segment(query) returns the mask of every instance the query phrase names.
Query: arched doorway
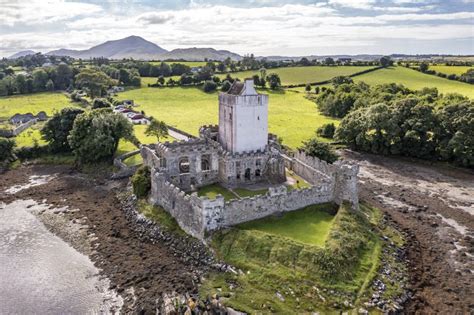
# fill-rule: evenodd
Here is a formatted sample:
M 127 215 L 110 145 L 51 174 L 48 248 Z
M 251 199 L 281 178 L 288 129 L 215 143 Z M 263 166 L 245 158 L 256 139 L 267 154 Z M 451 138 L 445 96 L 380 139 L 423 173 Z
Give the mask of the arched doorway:
M 247 168 L 245 171 L 245 178 L 246 180 L 250 180 L 251 178 L 251 172 L 250 168 Z

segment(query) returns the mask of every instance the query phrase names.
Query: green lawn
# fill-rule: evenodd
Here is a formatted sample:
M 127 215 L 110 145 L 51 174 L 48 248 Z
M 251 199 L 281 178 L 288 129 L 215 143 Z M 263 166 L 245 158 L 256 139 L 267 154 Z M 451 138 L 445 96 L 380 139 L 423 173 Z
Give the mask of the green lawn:
M 250 189 L 240 188 L 236 188 L 232 190 L 242 198 L 247 197 L 251 197 L 259 195 L 262 195 L 267 193 L 268 189 L 248 190 Z
M 465 83 L 446 79 L 431 75 L 421 73 L 421 72 L 403 67 L 393 67 L 379 70 L 359 76 L 353 78 L 355 82 L 363 81 L 371 85 L 389 83 L 397 83 L 402 84 L 411 89 L 415 90 L 419 90 L 425 87 L 436 87 L 440 93 L 458 93 L 474 99 L 474 89 L 472 85 Z
M 233 199 L 237 199 L 237 198 L 234 194 L 224 187 L 221 186 L 217 184 L 207 186 L 203 187 L 198 190 L 198 196 L 204 196 L 209 198 L 210 199 L 215 199 L 218 194 L 222 195 L 226 201 Z
M 17 95 L 5 97 L 0 97 L 0 119 L 7 119 L 17 113 L 25 114 L 28 113 L 36 114 L 41 111 L 45 111 L 48 116 L 52 115 L 56 111 L 68 106 L 75 107 L 79 107 L 77 103 L 72 103 L 67 96 L 62 93 L 56 92 L 44 92 L 42 93 L 38 93 L 21 95 Z
M 429 68 L 431 70 L 449 75 L 452 74 L 460 75 L 466 73 L 469 69 L 473 69 L 473 67 L 467 66 L 455 66 L 437 65 L 430 65 Z
M 283 85 L 300 84 L 324 81 L 329 80 L 337 76 L 346 76 L 372 68 L 371 66 L 336 66 L 332 67 L 322 66 L 309 66 L 307 67 L 287 67 L 271 69 L 267 69 L 267 75 L 271 73 L 277 73 L 280 77 Z M 250 78 L 255 74 L 259 74 L 259 70 L 252 70 L 250 71 L 246 71 L 231 73 L 229 74 L 233 77 L 237 77 L 241 79 Z M 227 74 L 219 74 L 220 78 L 224 78 Z
M 323 247 L 328 235 L 335 217 L 327 212 L 323 210 L 324 206 L 318 205 L 313 205 L 300 210 L 285 213 L 282 218 L 274 217 L 269 217 L 239 225 L 238 228 L 246 230 L 255 230 L 289 238 L 295 241 Z
M 15 140 L 17 147 L 30 147 L 34 145 L 36 139 L 38 145 L 44 145 L 47 143 L 41 138 L 40 129 L 42 128 L 43 124 L 36 124 L 24 131 L 14 138 L 13 139 Z
M 121 99 L 133 99 L 139 105 L 138 110 L 144 110 L 145 113 L 192 134 L 197 135 L 200 126 L 206 124 L 216 124 L 218 120 L 218 93 L 205 93 L 198 88 L 194 87 L 154 88 L 143 87 L 139 89 L 130 90 L 119 94 Z M 266 90 L 261 93 L 269 93 L 269 131 L 283 138 L 284 144 L 294 148 L 300 146 L 302 142 L 313 136 L 317 128 L 326 123 L 333 122 L 337 125 L 339 121 L 323 116 L 318 112 L 314 103 L 304 98 L 304 94 L 291 91 L 272 91 Z

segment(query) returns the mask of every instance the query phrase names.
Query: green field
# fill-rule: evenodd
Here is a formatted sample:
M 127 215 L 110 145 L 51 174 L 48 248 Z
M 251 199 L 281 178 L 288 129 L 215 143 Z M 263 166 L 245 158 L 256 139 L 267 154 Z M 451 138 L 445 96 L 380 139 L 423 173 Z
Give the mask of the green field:
M 196 67 L 205 66 L 207 62 L 203 61 L 177 61 L 171 62 L 167 61 L 169 62 L 164 62 L 170 65 L 172 64 L 176 64 L 177 63 L 186 65 L 190 67 Z M 161 63 L 161 61 L 152 61 L 151 64 L 156 65 L 160 65 Z
M 239 225 L 239 228 L 246 230 L 264 232 L 270 234 L 284 237 L 310 245 L 323 246 L 326 240 L 335 217 L 327 212 L 321 210 L 321 206 L 313 205 L 298 211 L 288 212 L 281 217 L 269 217 Z
M 449 75 L 451 74 L 460 75 L 465 73 L 470 69 L 474 69 L 473 67 L 467 66 L 455 66 L 437 65 L 430 65 L 429 68 L 431 70 Z
M 145 113 L 192 134 L 197 135 L 200 126 L 206 124 L 216 124 L 218 120 L 218 93 L 205 93 L 197 87 L 151 88 L 145 87 L 138 89 L 130 90 L 119 94 L 120 99 L 132 99 L 139 105 L 138 110 L 144 110 Z M 332 122 L 338 124 L 338 121 L 324 116 L 317 111 L 314 103 L 304 98 L 304 94 L 290 91 L 266 91 L 262 93 L 269 93 L 269 131 L 283 138 L 283 143 L 294 148 L 300 146 L 301 142 L 313 136 L 317 128 L 325 123 Z
M 43 124 L 38 123 L 29 128 L 21 133 L 13 139 L 15 140 L 17 147 L 30 147 L 34 145 L 35 144 L 35 140 L 37 141 L 38 145 L 45 145 L 46 141 L 41 138 L 40 129 L 42 128 Z
M 440 93 L 458 93 L 474 99 L 474 89 L 472 85 L 465 83 L 446 79 L 431 75 L 421 73 L 421 72 L 403 67 L 392 67 L 390 68 L 379 70 L 359 76 L 353 78 L 355 82 L 363 81 L 371 85 L 390 83 L 396 82 L 394 83 L 402 84 L 411 89 L 415 90 L 419 90 L 425 87 L 436 87 Z
M 39 93 L 21 95 L 17 95 L 5 97 L 0 97 L 0 119 L 7 119 L 17 113 L 25 114 L 28 113 L 36 114 L 41 111 L 45 111 L 48 116 L 52 115 L 54 111 L 56 111 L 68 106 L 78 107 L 78 105 L 71 102 L 69 98 L 63 93 L 47 92 Z
M 308 83 L 319 82 L 332 79 L 337 76 L 346 76 L 372 68 L 371 66 L 336 66 L 332 67 L 324 66 L 310 66 L 306 67 L 288 67 L 272 69 L 267 69 L 266 74 L 276 73 L 280 76 L 282 85 L 303 84 Z M 231 77 L 236 77 L 241 79 L 250 78 L 255 74 L 259 74 L 259 70 L 253 70 L 249 71 L 230 73 Z M 219 77 L 224 78 L 227 74 L 219 74 Z

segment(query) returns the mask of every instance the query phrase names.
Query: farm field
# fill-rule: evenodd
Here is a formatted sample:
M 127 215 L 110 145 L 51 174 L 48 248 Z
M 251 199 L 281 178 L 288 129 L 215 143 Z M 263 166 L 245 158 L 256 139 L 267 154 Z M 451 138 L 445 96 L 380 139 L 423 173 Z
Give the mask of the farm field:
M 216 124 L 218 120 L 218 107 L 217 92 L 209 94 L 195 87 L 153 88 L 143 88 L 126 91 L 119 94 L 120 99 L 133 99 L 139 106 L 136 110 L 143 110 L 146 114 L 164 121 L 170 125 L 181 129 L 197 136 L 199 127 L 206 124 Z M 314 103 L 304 98 L 304 94 L 290 91 L 274 91 L 264 90 L 270 95 L 269 108 L 269 131 L 283 138 L 283 143 L 294 148 L 300 146 L 302 142 L 314 135 L 316 129 L 323 124 L 331 122 L 338 123 L 338 121 L 324 116 L 318 112 Z
M 362 71 L 373 68 L 372 66 L 336 66 L 332 67 L 328 66 L 310 66 L 306 67 L 288 67 L 272 69 L 267 69 L 266 74 L 276 73 L 280 76 L 282 85 L 301 84 L 324 81 L 329 80 L 337 76 L 347 76 Z M 237 77 L 241 79 L 249 78 L 256 74 L 260 74 L 258 70 L 253 70 L 249 71 L 246 71 L 230 73 L 231 77 Z M 219 74 L 219 78 L 225 78 L 227 74 Z
M 175 61 L 171 62 L 169 61 L 165 61 L 165 63 L 169 64 L 169 65 L 178 63 L 186 65 L 190 67 L 196 67 L 205 66 L 207 62 L 203 61 Z M 162 61 L 152 61 L 151 64 L 156 65 L 160 65 Z
M 437 65 L 430 65 L 429 68 L 431 70 L 449 75 L 452 74 L 460 75 L 465 73 L 470 69 L 474 69 L 473 67 L 467 66 L 455 66 Z
M 446 79 L 431 75 L 424 74 L 414 70 L 403 67 L 393 67 L 379 70 L 359 76 L 353 78 L 355 82 L 363 81 L 371 85 L 390 83 L 394 82 L 405 85 L 407 87 L 414 90 L 419 90 L 425 87 L 436 87 L 440 93 L 458 93 L 474 99 L 474 89 L 472 85 L 465 83 Z
M 54 111 L 56 111 L 68 106 L 79 107 L 78 105 L 70 101 L 64 94 L 57 92 L 44 92 L 40 93 L 17 95 L 4 97 L 0 97 L 0 120 L 9 118 L 17 113 L 25 114 L 28 113 L 36 114 L 41 111 L 45 111 L 48 116 L 52 115 Z

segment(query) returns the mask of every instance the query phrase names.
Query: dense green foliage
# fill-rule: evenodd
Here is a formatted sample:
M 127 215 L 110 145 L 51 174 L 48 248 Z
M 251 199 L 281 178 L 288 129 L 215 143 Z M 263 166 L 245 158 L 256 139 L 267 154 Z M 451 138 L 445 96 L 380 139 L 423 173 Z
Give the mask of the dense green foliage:
M 203 91 L 207 93 L 215 91 L 217 89 L 217 85 L 214 81 L 206 80 L 203 86 Z
M 92 109 L 106 108 L 110 108 L 111 106 L 110 102 L 107 99 L 103 98 L 95 98 L 92 104 Z
M 275 73 L 271 73 L 267 76 L 266 77 L 267 82 L 268 80 L 269 85 L 272 90 L 275 90 L 281 87 L 281 80 L 279 75 Z
M 55 152 L 59 152 L 70 151 L 71 149 L 68 142 L 68 137 L 73 127 L 74 122 L 77 116 L 83 113 L 83 111 L 79 109 L 73 108 L 63 108 L 60 112 L 56 112 L 51 119 L 49 119 L 41 130 L 42 138 L 48 142 L 50 147 L 51 151 Z
M 352 104 L 349 108 L 349 113 L 342 121 L 336 132 L 336 138 L 347 144 L 354 149 L 379 154 L 388 154 L 401 155 L 427 159 L 436 159 L 455 162 L 468 167 L 474 167 L 474 103 L 459 95 L 439 96 L 436 89 L 430 89 L 426 88 L 418 92 L 413 92 L 403 87 L 394 84 L 371 87 L 360 84 L 340 85 L 326 98 L 337 99 L 350 98 Z M 328 108 L 336 108 L 337 104 L 333 101 Z M 329 102 L 324 105 L 328 106 Z
M 318 128 L 316 132 L 318 136 L 332 139 L 334 136 L 336 129 L 336 125 L 335 127 L 334 123 L 327 123 L 329 124 L 325 124 Z
M 15 142 L 13 140 L 1 137 L 0 138 L 0 162 L 3 161 L 4 161 L 12 157 L 13 155 L 13 151 L 15 146 Z
M 132 176 L 131 180 L 133 189 L 133 193 L 139 198 L 142 198 L 147 196 L 151 188 L 151 179 L 150 170 L 148 166 L 140 166 L 142 167 L 138 168 L 134 175 Z
M 77 87 L 86 89 L 89 95 L 93 98 L 104 95 L 106 88 L 112 85 L 116 84 L 116 81 L 112 79 L 107 75 L 103 72 L 93 69 L 89 68 L 85 68 L 76 76 L 75 81 Z
M 147 127 L 145 133 L 145 135 L 149 136 L 153 136 L 156 137 L 157 141 L 160 141 L 160 139 L 166 137 L 168 134 L 168 128 L 165 122 L 157 120 L 153 118 L 152 118 L 149 125 Z
M 75 119 L 73 128 L 68 138 L 69 144 L 78 163 L 87 163 L 106 160 L 111 161 L 117 149 L 119 141 L 122 138 L 133 140 L 133 127 L 126 118 L 119 114 L 114 113 L 108 109 L 97 109 L 80 115 Z
M 303 146 L 299 150 L 303 151 L 307 155 L 312 156 L 331 163 L 335 162 L 338 158 L 338 156 L 329 144 L 318 141 L 316 137 L 314 137 L 309 140 L 303 142 Z

